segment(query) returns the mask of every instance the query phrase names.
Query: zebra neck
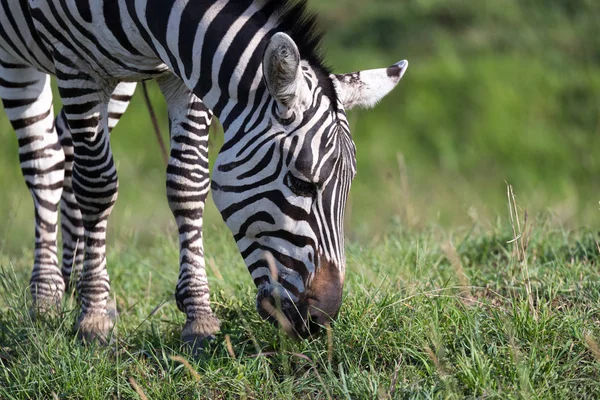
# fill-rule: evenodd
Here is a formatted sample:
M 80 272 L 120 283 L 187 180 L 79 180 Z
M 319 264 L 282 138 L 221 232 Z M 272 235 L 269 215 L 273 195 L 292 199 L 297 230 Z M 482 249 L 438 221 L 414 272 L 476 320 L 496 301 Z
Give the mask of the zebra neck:
M 262 79 L 262 58 L 268 39 L 277 31 L 278 23 L 274 13 L 276 3 L 262 0 L 249 1 L 223 0 L 214 1 L 184 0 L 173 1 L 155 0 L 136 0 L 135 5 L 137 15 L 149 36 L 149 44 L 160 57 L 213 112 L 219 118 L 225 129 L 248 117 L 248 109 L 253 109 L 266 101 L 266 86 Z

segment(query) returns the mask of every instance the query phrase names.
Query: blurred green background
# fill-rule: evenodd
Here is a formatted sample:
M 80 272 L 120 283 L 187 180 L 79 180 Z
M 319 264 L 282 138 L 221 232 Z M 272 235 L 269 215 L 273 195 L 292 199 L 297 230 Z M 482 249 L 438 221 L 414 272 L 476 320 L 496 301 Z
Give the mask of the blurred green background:
M 519 204 L 531 214 L 547 213 L 553 222 L 569 227 L 600 227 L 600 1 L 594 0 L 346 0 L 324 1 L 311 0 L 309 5 L 317 11 L 327 32 L 324 51 L 337 72 L 384 67 L 406 58 L 411 64 L 399 87 L 373 110 L 353 111 L 349 116 L 358 152 L 358 175 L 353 185 L 348 212 L 347 232 L 351 238 L 360 239 L 381 231 L 393 220 L 418 229 L 427 226 L 453 227 L 507 217 L 506 182 L 513 185 Z M 110 241 L 126 246 L 149 242 L 158 234 L 176 233 L 165 197 L 163 163 L 142 96 L 139 92 L 111 139 L 120 177 L 120 198 L 111 218 Z M 16 138 L 3 112 L 0 119 L 0 252 L 10 255 L 32 247 L 33 227 L 33 205 L 19 170 Z M 167 133 L 166 109 L 155 84 L 149 86 L 165 137 Z M 216 126 L 211 130 L 212 162 L 222 142 L 222 131 Z M 207 224 L 220 224 L 220 217 L 212 205 L 208 207 Z

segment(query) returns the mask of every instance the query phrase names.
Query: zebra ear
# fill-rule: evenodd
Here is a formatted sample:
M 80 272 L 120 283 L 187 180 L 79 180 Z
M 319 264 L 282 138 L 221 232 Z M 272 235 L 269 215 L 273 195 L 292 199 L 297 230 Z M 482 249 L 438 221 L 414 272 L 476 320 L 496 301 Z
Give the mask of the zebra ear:
M 408 66 L 408 61 L 403 60 L 387 68 L 369 70 L 339 75 L 331 75 L 339 98 L 347 111 L 355 107 L 368 108 L 372 108 L 399 83 Z
M 263 57 L 263 73 L 265 82 L 270 93 L 275 98 L 279 105 L 288 110 L 300 105 L 306 104 L 306 100 L 310 95 L 308 87 L 302 75 L 300 64 L 301 60 L 298 48 L 293 40 L 285 33 L 280 32 L 273 35 L 268 44 Z

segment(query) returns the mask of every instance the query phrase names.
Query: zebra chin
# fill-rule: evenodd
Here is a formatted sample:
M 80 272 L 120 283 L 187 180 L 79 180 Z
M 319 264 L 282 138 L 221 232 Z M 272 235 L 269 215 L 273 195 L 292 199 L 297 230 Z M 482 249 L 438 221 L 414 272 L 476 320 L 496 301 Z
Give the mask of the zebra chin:
M 307 338 L 320 332 L 322 327 L 327 326 L 335 319 L 341 306 L 343 286 L 343 275 L 338 267 L 328 262 L 322 262 L 306 289 L 300 296 L 293 296 L 279 283 L 265 281 L 257 285 L 258 291 L 256 303 L 259 315 L 264 319 L 280 327 L 292 338 Z

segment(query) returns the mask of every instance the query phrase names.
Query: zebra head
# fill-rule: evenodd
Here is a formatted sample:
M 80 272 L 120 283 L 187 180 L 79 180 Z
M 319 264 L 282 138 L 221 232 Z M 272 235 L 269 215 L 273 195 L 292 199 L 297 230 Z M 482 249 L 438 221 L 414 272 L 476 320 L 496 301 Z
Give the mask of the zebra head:
M 406 70 L 409 63 L 402 61 L 388 68 L 337 75 L 329 74 L 324 68 L 303 59 L 293 39 L 284 33 L 276 33 L 267 43 L 262 62 L 262 82 L 265 94 L 255 101 L 246 123 L 226 128 L 225 142 L 213 170 L 213 199 L 224 220 L 232 232 L 250 273 L 258 289 L 257 310 L 263 318 L 281 323 L 287 331 L 305 337 L 336 316 L 340 307 L 345 273 L 343 225 L 345 207 L 351 183 L 356 171 L 355 149 L 345 111 L 356 106 L 371 107 L 395 87 Z

